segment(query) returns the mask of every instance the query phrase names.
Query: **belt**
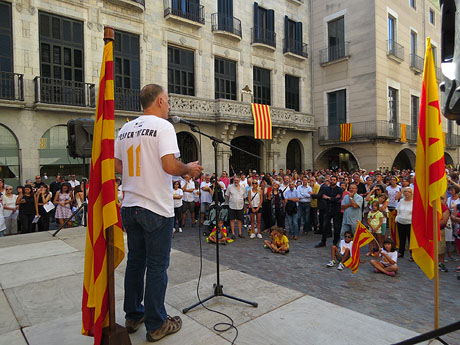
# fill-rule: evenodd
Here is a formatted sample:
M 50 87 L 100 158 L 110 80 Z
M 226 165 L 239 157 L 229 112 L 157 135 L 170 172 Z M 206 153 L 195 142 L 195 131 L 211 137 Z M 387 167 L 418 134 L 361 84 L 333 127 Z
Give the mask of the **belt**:
M 304 204 L 308 204 L 311 202 L 303 201 L 299 201 L 300 203 Z

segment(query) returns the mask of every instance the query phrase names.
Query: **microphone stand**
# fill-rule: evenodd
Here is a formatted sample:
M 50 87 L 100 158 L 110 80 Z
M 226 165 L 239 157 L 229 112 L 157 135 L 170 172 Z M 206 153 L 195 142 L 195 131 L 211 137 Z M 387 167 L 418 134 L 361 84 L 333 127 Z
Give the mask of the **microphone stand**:
M 261 157 L 250 152 L 244 150 L 233 145 L 226 143 L 219 139 L 215 137 L 202 132 L 200 130 L 198 126 L 190 124 L 188 124 L 193 132 L 198 133 L 210 139 L 214 148 L 214 160 L 216 180 L 216 186 L 214 190 L 214 206 L 216 210 L 216 262 L 217 282 L 213 284 L 214 291 L 213 294 L 198 302 L 184 309 L 181 311 L 185 314 L 192 309 L 202 304 L 215 297 L 221 296 L 251 305 L 254 307 L 258 307 L 258 303 L 249 301 L 236 297 L 223 293 L 223 287 L 220 282 L 220 274 L 219 251 L 219 233 L 220 231 L 217 226 L 218 214 L 218 201 L 217 186 L 218 182 L 217 177 L 217 148 L 218 144 L 222 144 L 227 146 L 238 150 L 254 157 L 261 160 Z

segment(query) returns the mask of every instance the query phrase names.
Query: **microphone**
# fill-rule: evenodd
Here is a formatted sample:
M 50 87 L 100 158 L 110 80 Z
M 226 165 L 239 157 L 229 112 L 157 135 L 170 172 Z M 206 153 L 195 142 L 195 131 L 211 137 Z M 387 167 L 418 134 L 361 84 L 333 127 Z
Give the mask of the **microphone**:
M 183 123 L 190 126 L 190 127 L 194 128 L 195 127 L 199 127 L 196 124 L 190 121 L 184 119 L 178 116 L 173 116 L 172 118 L 172 122 L 177 124 L 178 123 Z

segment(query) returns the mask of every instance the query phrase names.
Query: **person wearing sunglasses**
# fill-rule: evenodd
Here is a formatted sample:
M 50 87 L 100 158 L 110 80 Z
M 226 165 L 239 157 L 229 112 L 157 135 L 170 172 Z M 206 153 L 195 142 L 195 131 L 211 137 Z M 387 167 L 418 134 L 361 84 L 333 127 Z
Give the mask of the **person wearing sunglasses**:
M 344 239 L 340 241 L 339 247 L 333 245 L 331 249 L 331 261 L 325 266 L 330 267 L 334 267 L 338 263 L 337 270 L 342 271 L 344 267 L 344 262 L 349 259 L 351 253 L 353 241 L 353 235 L 352 231 L 348 230 L 344 234 Z

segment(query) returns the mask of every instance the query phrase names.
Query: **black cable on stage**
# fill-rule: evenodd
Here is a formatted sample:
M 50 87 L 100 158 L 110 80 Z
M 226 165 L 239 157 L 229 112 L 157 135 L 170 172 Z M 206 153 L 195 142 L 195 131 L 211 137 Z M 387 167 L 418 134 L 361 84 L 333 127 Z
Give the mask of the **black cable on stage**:
M 224 313 L 205 306 L 200 297 L 199 293 L 199 289 L 202 273 L 203 263 L 202 239 L 200 214 L 199 213 L 198 234 L 199 245 L 200 255 L 200 267 L 197 285 L 196 292 L 198 300 L 203 307 L 207 310 L 214 313 L 221 315 L 229 319 L 231 322 L 221 322 L 215 323 L 213 327 L 214 331 L 219 332 L 225 332 L 233 328 L 236 332 L 236 334 L 230 345 L 234 345 L 236 340 L 238 336 L 238 330 L 234 323 L 233 319 L 228 315 Z M 202 160 L 202 149 L 201 134 L 199 134 L 199 147 L 200 157 Z M 217 226 L 218 214 L 217 209 L 217 205 L 215 205 L 216 213 L 216 228 Z M 217 192 L 217 186 L 218 180 L 216 175 L 215 182 L 216 184 L 214 192 Z M 199 186 L 199 198 L 201 203 L 201 186 Z M 217 240 L 215 245 L 219 245 L 218 238 Z M 201 204 L 200 205 L 200 212 L 201 214 Z M 225 328 L 220 328 L 222 326 Z

